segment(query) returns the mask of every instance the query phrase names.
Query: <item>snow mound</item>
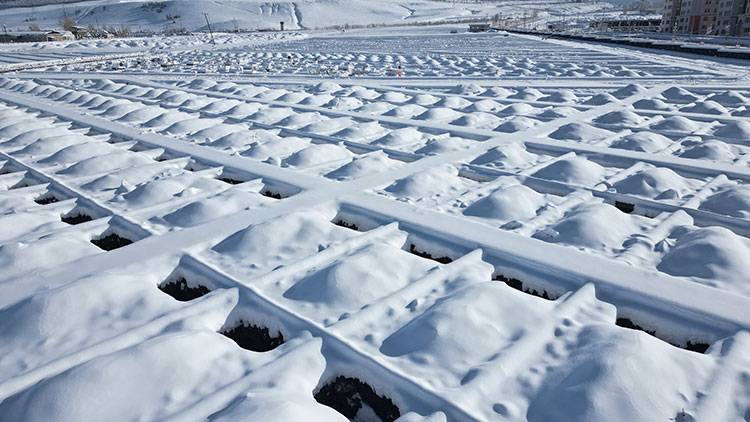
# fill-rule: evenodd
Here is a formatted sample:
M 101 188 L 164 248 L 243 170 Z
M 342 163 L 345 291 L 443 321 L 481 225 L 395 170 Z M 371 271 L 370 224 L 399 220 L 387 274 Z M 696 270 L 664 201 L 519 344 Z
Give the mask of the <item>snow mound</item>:
M 572 104 L 577 102 L 578 98 L 572 90 L 566 89 L 560 89 L 562 90 L 557 90 L 545 96 L 538 99 L 538 101 L 552 102 L 559 103 L 565 103 Z
M 464 115 L 462 113 L 457 111 L 451 108 L 443 107 L 435 107 L 429 109 L 420 115 L 416 116 L 416 119 L 420 120 L 440 122 L 447 122 L 455 120 Z
M 382 145 L 388 147 L 396 147 L 418 143 L 424 139 L 426 135 L 414 127 L 405 127 L 394 130 L 382 137 L 374 141 L 373 144 L 378 145 Z
M 484 282 L 468 286 L 439 301 L 384 340 L 380 348 L 381 353 L 393 357 L 409 356 L 415 362 L 441 362 L 442 369 L 453 375 L 453 380 L 445 379 L 440 381 L 455 387 L 470 368 L 481 362 L 485 362 L 505 346 L 528 334 L 527 328 L 541 323 L 552 308 L 552 302 L 542 302 L 532 297 L 511 289 L 501 283 L 493 282 Z
M 620 249 L 624 241 L 631 235 L 640 231 L 639 225 L 633 216 L 623 213 L 613 206 L 602 203 L 588 203 L 576 206 L 565 214 L 564 218 L 552 226 L 536 233 L 533 237 L 552 243 L 560 243 L 602 251 L 612 251 Z
M 118 151 L 85 159 L 74 164 L 58 172 L 60 174 L 68 176 L 76 176 L 91 175 L 110 172 L 117 170 L 135 167 L 149 163 L 154 161 L 144 155 L 139 155 L 124 151 Z
M 352 255 L 347 256 L 297 282 L 284 293 L 285 297 L 295 300 L 318 303 L 341 310 L 353 311 L 391 292 L 399 290 L 434 266 L 434 263 L 421 259 L 398 248 L 384 244 L 372 244 Z M 388 261 L 387 267 L 380 264 Z
M 479 112 L 474 112 L 463 115 L 450 123 L 453 125 L 477 128 L 488 129 L 496 127 L 499 123 L 501 119 L 494 115 L 489 113 Z
M 241 151 L 246 149 L 252 145 L 268 143 L 276 141 L 283 142 L 287 139 L 279 136 L 280 130 L 274 130 L 256 129 L 254 130 L 244 130 L 230 133 L 220 137 L 214 141 L 206 144 L 214 148 L 225 149 L 236 151 Z
M 432 105 L 440 101 L 440 98 L 429 94 L 417 94 L 412 98 L 410 102 L 416 105 L 425 106 Z
M 270 271 L 282 264 L 286 264 L 313 254 L 333 243 L 345 240 L 357 234 L 351 230 L 334 225 L 326 215 L 316 211 L 304 211 L 290 214 L 275 218 L 239 231 L 223 240 L 214 246 L 212 250 L 229 258 L 228 262 L 236 261 L 243 264 L 243 269 L 253 273 Z
M 634 109 L 645 110 L 659 110 L 663 111 L 672 110 L 673 107 L 662 100 L 655 98 L 653 99 L 643 99 L 636 101 L 633 105 Z
M 372 121 L 370 122 L 364 122 L 352 127 L 346 128 L 334 134 L 335 137 L 358 142 L 367 142 L 379 138 L 388 133 L 388 129 L 381 125 L 380 122 Z
M 509 96 L 508 98 L 529 101 L 534 101 L 544 96 L 542 92 L 534 88 L 529 87 L 525 87 L 514 94 Z
M 629 110 L 620 110 L 607 113 L 595 119 L 593 121 L 600 124 L 615 125 L 637 126 L 642 124 L 645 120 L 643 117 Z
M 330 162 L 334 162 L 342 160 L 350 159 L 354 154 L 342 145 L 334 144 L 314 144 L 294 153 L 282 162 L 283 165 L 297 167 L 310 167 Z
M 691 190 L 689 185 L 686 180 L 669 168 L 655 167 L 640 171 L 617 182 L 612 186 L 616 191 L 620 193 L 636 195 L 650 198 L 663 199 L 676 199 L 681 197 L 687 192 Z
M 541 122 L 535 119 L 523 116 L 517 116 L 497 126 L 494 130 L 498 132 L 509 133 L 514 133 L 519 131 L 523 131 L 532 127 L 539 125 Z
M 533 115 L 537 113 L 539 109 L 531 105 L 523 103 L 517 103 L 506 106 L 498 112 L 498 115 L 505 116 L 531 115 Z
M 285 398 L 295 404 L 290 410 L 298 406 L 310 407 L 314 415 L 340 420 L 335 411 L 325 409 L 312 400 L 312 390 L 307 397 L 300 392 L 287 395 L 282 391 L 296 391 L 300 381 L 308 387 L 314 386 L 325 365 L 323 357 L 311 347 L 301 356 L 274 363 L 275 369 L 281 373 L 270 373 L 270 368 L 264 367 L 271 359 L 272 355 L 279 355 L 293 346 L 292 343 L 268 354 L 251 354 L 237 347 L 232 340 L 213 332 L 195 330 L 164 334 L 122 351 L 93 359 L 64 373 L 44 381 L 23 393 L 0 404 L 3 414 L 19 420 L 46 421 L 51 411 L 59 421 L 128 419 L 129 420 L 164 419 L 179 411 L 190 408 L 204 396 L 212 393 L 221 394 L 221 390 L 251 374 L 249 379 L 245 379 L 250 395 L 254 389 L 263 394 Z M 248 409 L 261 416 L 272 409 L 274 402 L 262 402 Z M 273 394 L 269 394 L 269 383 L 281 375 L 282 382 L 276 384 Z M 227 404 L 234 398 L 220 395 L 217 399 Z M 107 402 L 108 406 L 95 406 L 82 404 Z M 321 340 L 309 340 L 319 350 Z M 132 400 L 108 400 L 125 395 Z M 167 407 L 164 403 L 164 397 L 172 397 Z M 60 399 L 62 392 L 66 392 L 64 401 Z M 299 368 L 284 370 L 284 366 Z M 183 391 L 176 397 L 174 391 Z M 40 406 L 29 406 L 31 402 Z
M 145 122 L 150 121 L 160 116 L 167 111 L 157 106 L 145 106 L 140 108 L 139 108 L 125 114 L 116 120 L 121 122 L 137 124 L 141 124 Z
M 684 88 L 678 87 L 670 87 L 661 93 L 661 96 L 673 103 L 685 103 L 685 104 L 694 102 L 700 98 Z
M 680 157 L 687 158 L 725 162 L 733 162 L 736 158 L 736 156 L 728 144 L 718 140 L 709 140 L 703 141 L 699 139 L 696 143 L 683 141 L 683 145 L 687 147 L 679 155 Z
M 475 142 L 464 138 L 454 137 L 437 136 L 429 139 L 426 145 L 414 151 L 419 154 L 435 155 L 458 150 L 470 148 L 475 145 Z
M 311 145 L 310 138 L 290 137 L 279 138 L 280 142 L 275 142 L 271 140 L 267 142 L 258 141 L 252 144 L 250 148 L 240 153 L 244 156 L 250 157 L 259 160 L 266 160 L 270 158 L 277 159 L 281 158 L 302 150 Z
M 733 121 L 728 123 L 723 124 L 715 129 L 712 133 L 716 136 L 726 138 L 739 140 L 744 144 L 750 145 L 750 122 L 744 121 Z
M 611 94 L 607 93 L 601 93 L 593 96 L 587 100 L 582 104 L 586 105 L 597 106 L 617 102 L 619 98 L 617 98 Z
M 400 198 L 409 198 L 415 200 L 422 198 L 438 197 L 462 188 L 465 184 L 458 175 L 458 169 L 451 165 L 447 164 L 431 168 L 427 170 L 397 181 L 388 187 L 386 191 Z
M 592 186 L 601 181 L 604 175 L 604 168 L 601 166 L 581 156 L 574 156 L 558 160 L 536 171 L 532 176 L 544 179 L 553 180 L 586 186 Z
M 527 151 L 522 143 L 510 143 L 495 147 L 474 159 L 470 164 L 483 165 L 501 168 L 513 168 L 522 166 L 529 162 L 533 162 L 535 155 Z
M 361 156 L 355 156 L 352 161 L 341 167 L 326 174 L 326 177 L 338 180 L 346 180 L 353 179 L 375 174 L 382 173 L 401 167 L 403 162 L 391 159 L 387 154 L 382 151 L 377 151 Z
M 709 99 L 720 104 L 727 107 L 735 107 L 745 105 L 750 103 L 750 99 L 747 97 L 736 91 L 724 91 L 711 96 Z
M 673 347 L 666 343 L 639 331 L 622 329 L 614 330 L 603 324 L 585 326 L 578 334 L 575 347 L 569 360 L 548 372 L 535 396 L 530 402 L 526 416 L 529 422 L 537 422 L 567 419 L 584 422 L 608 421 L 619 422 L 674 419 L 677 412 L 686 405 L 686 398 L 695 393 L 696 378 L 703 379 L 711 372 L 711 362 L 707 357 Z M 638 381 L 645 372 L 655 382 L 643 383 Z M 656 380 L 670 380 L 667 382 L 656 382 Z
M 56 164 L 65 165 L 84 160 L 88 158 L 111 153 L 118 151 L 116 147 L 104 142 L 87 142 L 80 144 L 74 144 L 58 150 L 53 154 L 45 158 L 37 161 L 41 164 Z
M 126 276 L 90 276 L 55 289 L 50 289 L 28 298 L 0 311 L 0 330 L 4 340 L 0 346 L 4 361 L 0 371 L 0 378 L 5 380 L 21 374 L 24 367 L 34 368 L 106 339 L 119 332 L 145 324 L 155 317 L 179 307 L 175 301 L 165 295 L 158 293 L 148 281 L 136 280 Z M 75 304 L 75 312 L 70 312 L 70 304 Z M 84 337 L 78 333 L 82 330 L 88 331 Z M 101 288 L 103 282 L 108 288 Z
M 551 138 L 559 140 L 568 140 L 592 142 L 606 138 L 614 134 L 613 132 L 595 127 L 585 123 L 574 122 L 564 125 L 547 135 Z
M 486 90 L 479 85 L 471 83 L 473 84 L 464 84 L 458 85 L 450 90 L 451 93 L 462 95 L 466 95 L 477 96 L 483 93 Z
M 309 124 L 300 129 L 305 132 L 310 132 L 322 135 L 331 135 L 344 129 L 358 125 L 351 117 L 340 117 L 320 121 Z
M 340 110 L 344 111 L 353 110 L 361 107 L 365 104 L 363 101 L 357 98 L 353 97 L 335 97 L 327 103 L 326 102 L 325 106 L 334 110 Z
M 682 116 L 671 116 L 656 122 L 649 126 L 653 129 L 677 132 L 685 132 L 690 133 L 700 129 L 700 125 L 692 120 Z
M 164 216 L 164 220 L 178 227 L 191 227 L 244 210 L 254 208 L 265 204 L 274 202 L 274 200 L 265 196 L 258 194 L 252 194 L 230 190 L 193 202 L 178 209 Z
M 646 92 L 647 90 L 645 87 L 639 84 L 630 84 L 617 90 L 611 93 L 615 98 L 622 99 Z
M 729 111 L 724 107 L 720 104 L 714 101 L 709 100 L 705 101 L 701 101 L 689 106 L 684 107 L 680 109 L 681 112 L 694 113 L 704 114 L 723 115 L 728 115 Z
M 459 110 L 467 107 L 473 104 L 472 102 L 468 100 L 461 97 L 453 96 L 448 96 L 435 103 L 434 106 L 449 108 Z
M 491 87 L 486 90 L 482 95 L 484 96 L 488 96 L 496 98 L 506 98 L 515 93 L 513 90 L 502 87 Z
M 563 106 L 557 107 L 549 107 L 543 112 L 536 116 L 540 118 L 551 119 L 555 119 L 563 117 L 568 117 L 580 112 L 576 109 L 571 107 Z
M 401 118 L 411 118 L 418 115 L 425 113 L 428 109 L 420 105 L 416 104 L 407 104 L 400 106 L 398 106 L 383 114 L 386 116 L 389 116 Z
M 517 220 L 521 221 L 529 219 L 536 215 L 538 209 L 542 207 L 546 202 L 545 197 L 541 194 L 523 185 L 514 185 L 495 190 L 489 195 L 480 199 L 465 209 L 463 214 L 478 217 L 497 219 L 503 221 L 510 221 Z
M 327 81 L 317 83 L 312 89 L 311 92 L 318 93 L 333 93 L 339 91 L 343 89 L 339 84 L 333 82 Z
M 750 285 L 746 276 L 750 273 L 750 241 L 723 227 L 692 228 L 683 226 L 674 230 L 670 237 L 674 239 L 674 246 L 670 247 L 657 267 L 661 271 L 675 276 L 696 277 L 702 280 L 707 284 L 719 287 L 746 295 L 750 295 Z
M 630 134 L 620 139 L 614 141 L 610 146 L 613 148 L 652 153 L 660 151 L 670 146 L 672 142 L 670 139 L 662 135 L 651 132 L 643 131 Z
M 750 219 L 750 185 L 740 185 L 736 186 L 728 186 L 721 189 L 704 200 L 699 207 L 699 209 L 705 210 L 724 215 L 727 215 L 739 218 Z
M 168 177 L 158 177 L 155 179 L 139 185 L 129 192 L 117 195 L 112 202 L 120 202 L 124 204 L 129 208 L 136 208 L 145 207 L 168 201 L 176 197 L 185 198 L 203 193 L 215 192 L 224 188 L 224 184 L 220 181 L 210 178 L 201 177 L 192 173 L 185 173 L 181 175 Z
M 101 250 L 91 243 L 89 237 L 85 234 L 70 235 L 66 234 L 56 234 L 43 237 L 37 240 L 9 241 L 0 246 L 0 264 L 3 268 L 3 272 L 0 278 L 7 279 L 61 265 L 83 257 L 101 252 Z

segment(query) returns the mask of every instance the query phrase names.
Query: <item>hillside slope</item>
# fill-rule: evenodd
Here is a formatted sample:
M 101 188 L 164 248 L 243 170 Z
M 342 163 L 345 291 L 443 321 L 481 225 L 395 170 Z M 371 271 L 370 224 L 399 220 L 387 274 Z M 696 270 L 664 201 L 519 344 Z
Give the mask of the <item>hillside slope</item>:
M 105 0 L 94 0 L 49 4 L 49 0 L 25 0 L 5 3 L 0 23 L 11 29 L 26 29 L 35 24 L 43 28 L 58 27 L 65 16 L 73 17 L 78 24 L 86 26 L 125 25 L 137 30 L 166 30 L 172 28 L 184 28 L 190 30 L 206 30 L 206 13 L 213 28 L 221 30 L 277 28 L 282 21 L 288 29 L 331 27 L 337 25 L 358 25 L 438 20 L 462 17 L 521 14 L 527 9 L 530 17 L 533 10 L 542 15 L 564 10 L 568 13 L 586 13 L 609 8 L 609 3 L 532 2 L 528 1 L 470 4 L 455 4 L 443 1 L 423 0 L 400 1 L 396 0 L 304 0 L 298 1 L 276 0 L 177 0 L 155 1 L 125 0 L 115 3 Z

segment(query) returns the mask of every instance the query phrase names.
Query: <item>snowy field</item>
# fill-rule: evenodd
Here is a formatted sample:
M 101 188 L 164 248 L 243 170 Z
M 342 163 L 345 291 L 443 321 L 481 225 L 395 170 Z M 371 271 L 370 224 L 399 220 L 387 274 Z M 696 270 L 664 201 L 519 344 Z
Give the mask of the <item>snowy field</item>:
M 1 75 L 0 93 L 0 421 L 198 420 L 227 421 L 353 420 L 458 421 L 747 421 L 750 414 L 750 87 L 748 68 L 739 64 L 503 34 L 450 34 L 451 26 L 409 29 L 226 36 L 215 47 L 205 39 L 173 39 L 169 46 L 63 46 L 27 46 L 23 51 L 0 53 L 0 61 L 13 65 L 18 53 L 35 69 Z M 81 62 L 82 55 L 119 54 L 93 62 Z
M 601 17 L 617 9 L 619 5 L 629 3 L 629 0 L 592 1 L 588 2 L 511 0 L 495 2 L 464 2 L 425 0 L 306 0 L 302 1 L 280 0 L 99 0 L 3 0 L 0 4 L 3 24 L 10 30 L 25 30 L 34 23 L 44 29 L 59 26 L 64 16 L 72 17 L 79 25 L 125 27 L 133 31 L 149 30 L 157 32 L 164 30 L 183 28 L 193 31 L 207 31 L 206 13 L 214 30 L 236 30 L 277 29 L 282 21 L 287 29 L 316 29 L 347 25 L 376 25 L 491 17 L 496 14 L 520 18 L 526 14 L 530 20 L 535 13 L 534 23 L 557 19 L 564 14 L 583 17 L 594 12 Z

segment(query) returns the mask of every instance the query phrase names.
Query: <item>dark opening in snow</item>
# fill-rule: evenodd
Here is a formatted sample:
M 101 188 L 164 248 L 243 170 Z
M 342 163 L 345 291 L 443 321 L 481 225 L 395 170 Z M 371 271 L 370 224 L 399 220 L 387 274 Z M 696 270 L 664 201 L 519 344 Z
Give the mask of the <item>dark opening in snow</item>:
M 280 193 L 276 192 L 273 192 L 267 189 L 263 189 L 265 190 L 261 191 L 261 194 L 267 197 L 278 199 L 282 199 L 283 197 Z
M 646 329 L 634 323 L 631 319 L 618 317 L 616 320 L 616 325 L 625 328 L 637 330 L 645 332 L 650 335 L 655 336 L 655 331 Z
M 332 408 L 351 420 L 356 420 L 358 412 L 365 406 L 369 407 L 381 421 L 393 421 L 400 417 L 400 412 L 397 406 L 388 397 L 379 395 L 374 391 L 372 387 L 358 379 L 343 376 L 339 376 L 334 379 L 322 387 L 314 396 L 317 402 Z
M 104 237 L 92 239 L 91 242 L 98 247 L 106 251 L 110 251 L 133 243 L 134 242 L 126 238 L 120 236 L 114 233 L 112 233 Z
M 71 225 L 75 225 L 94 220 L 91 216 L 78 212 L 62 216 L 61 219 L 64 222 Z
M 357 231 L 359 231 L 359 227 L 355 224 L 354 223 L 350 223 L 342 219 L 337 219 L 333 221 L 333 224 L 342 227 Z
M 279 332 L 276 336 L 272 336 L 268 328 L 258 326 L 240 319 L 237 325 L 229 329 L 222 330 L 220 333 L 235 341 L 241 348 L 257 352 L 264 352 L 272 350 L 284 343 L 283 335 Z
M 40 205 L 47 205 L 53 203 L 59 202 L 59 199 L 52 195 L 42 195 L 42 196 L 35 198 L 34 201 L 35 202 Z
M 654 330 L 648 330 L 634 323 L 631 319 L 627 318 L 618 317 L 616 320 L 616 325 L 625 328 L 637 330 L 642 331 L 646 333 L 655 337 L 659 338 Z M 671 344 L 677 347 L 687 350 L 699 353 L 705 353 L 710 345 L 706 343 L 688 341 L 686 345 L 677 345 L 673 343 L 669 342 Z
M 244 183 L 244 181 L 224 176 L 217 176 L 216 179 L 226 183 L 234 185 Z
M 635 205 L 633 204 L 628 203 L 619 201 L 615 201 L 615 207 L 619 210 L 627 214 L 629 214 L 633 212 L 635 208 Z
M 424 251 L 418 250 L 415 244 L 411 243 L 409 247 L 409 252 L 415 255 L 425 258 L 430 259 L 443 264 L 447 264 L 453 261 L 451 258 L 445 256 L 441 257 L 434 257 L 429 253 Z
M 693 343 L 692 341 L 688 341 L 684 349 L 702 354 L 706 352 L 710 346 L 709 344 L 700 342 Z
M 522 281 L 511 277 L 507 277 L 501 274 L 499 274 L 494 277 L 495 280 L 503 282 L 507 284 L 508 286 L 525 293 L 548 300 L 552 300 L 549 294 L 544 290 L 540 292 L 535 289 L 524 289 Z
M 188 285 L 185 278 L 181 276 L 181 278 L 163 283 L 158 286 L 159 289 L 170 296 L 179 301 L 189 301 L 201 297 L 210 292 L 210 289 L 200 284 L 193 286 Z

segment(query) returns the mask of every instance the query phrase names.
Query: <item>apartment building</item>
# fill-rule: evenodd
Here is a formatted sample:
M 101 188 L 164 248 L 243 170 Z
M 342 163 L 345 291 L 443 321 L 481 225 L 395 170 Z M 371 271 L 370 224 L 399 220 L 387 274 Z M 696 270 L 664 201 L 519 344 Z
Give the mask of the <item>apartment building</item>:
M 750 0 L 666 0 L 660 29 L 664 32 L 712 35 L 746 36 L 750 33 Z

